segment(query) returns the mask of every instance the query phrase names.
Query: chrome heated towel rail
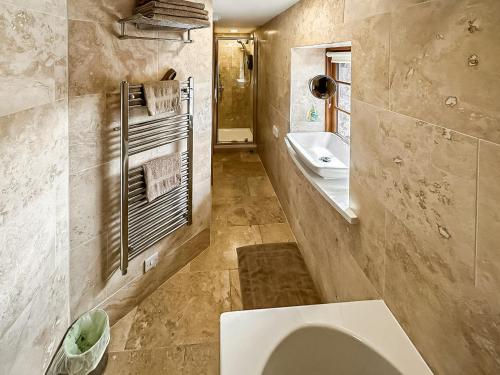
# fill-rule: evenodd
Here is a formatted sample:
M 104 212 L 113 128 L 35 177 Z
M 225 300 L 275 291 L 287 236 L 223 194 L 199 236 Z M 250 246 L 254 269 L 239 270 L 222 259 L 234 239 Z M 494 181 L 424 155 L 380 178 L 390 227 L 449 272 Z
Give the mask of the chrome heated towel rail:
M 145 102 L 142 85 L 131 85 L 127 82 L 121 82 L 121 183 L 120 232 L 121 236 L 120 267 L 122 274 L 126 275 L 129 261 L 165 237 L 185 225 L 191 225 L 192 221 L 193 148 L 194 79 L 190 77 L 187 81 L 181 82 L 181 98 L 183 102 L 183 114 L 170 114 L 164 117 L 140 122 L 132 122 L 130 118 L 130 110 L 135 107 L 145 107 Z M 182 163 L 181 171 L 182 181 L 179 187 L 151 202 L 147 201 L 145 193 L 146 189 L 143 170 L 143 166 L 137 168 L 129 169 L 129 157 L 138 154 L 177 142 L 187 139 L 187 151 L 183 152 L 181 157 Z

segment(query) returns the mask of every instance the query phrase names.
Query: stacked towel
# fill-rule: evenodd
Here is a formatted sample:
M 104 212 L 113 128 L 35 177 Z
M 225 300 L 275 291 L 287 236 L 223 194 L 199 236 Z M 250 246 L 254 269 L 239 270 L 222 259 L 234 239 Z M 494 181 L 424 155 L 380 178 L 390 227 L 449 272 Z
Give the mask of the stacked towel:
M 173 27 L 186 28 L 195 28 L 210 27 L 208 12 L 204 9 L 206 5 L 183 0 L 162 0 L 154 1 L 138 0 L 138 5 L 135 11 L 136 14 L 140 14 L 144 16 L 155 20 L 164 21 L 171 23 Z
M 164 81 L 159 81 L 144 83 L 144 94 L 147 108 L 150 116 L 171 112 L 180 112 L 181 97 L 180 82 L 175 80 L 166 80 Z
M 144 174 L 146 185 L 146 194 L 148 203 L 180 186 L 182 181 L 181 174 L 181 157 L 180 153 L 175 153 L 152 160 L 143 165 Z

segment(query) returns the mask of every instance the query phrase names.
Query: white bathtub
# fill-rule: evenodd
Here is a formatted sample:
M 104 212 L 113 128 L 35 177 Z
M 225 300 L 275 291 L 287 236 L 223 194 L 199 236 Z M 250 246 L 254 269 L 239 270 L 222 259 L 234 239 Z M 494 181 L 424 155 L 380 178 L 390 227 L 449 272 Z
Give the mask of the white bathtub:
M 315 173 L 323 178 L 332 179 L 338 179 L 348 177 L 349 173 L 350 155 L 349 145 L 344 142 L 340 137 L 333 133 L 327 132 L 301 132 L 297 133 L 291 133 L 287 134 L 287 138 L 290 144 L 302 162 Z
M 221 316 L 221 375 L 412 375 L 432 375 L 431 371 L 402 329 L 383 301 L 362 301 L 356 302 L 282 308 L 226 313 Z

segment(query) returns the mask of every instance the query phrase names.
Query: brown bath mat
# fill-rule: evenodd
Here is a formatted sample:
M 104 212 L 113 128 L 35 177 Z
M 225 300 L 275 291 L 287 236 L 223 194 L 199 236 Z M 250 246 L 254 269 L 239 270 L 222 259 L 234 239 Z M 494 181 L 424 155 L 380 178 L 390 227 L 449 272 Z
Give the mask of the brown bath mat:
M 322 303 L 296 243 L 275 243 L 242 247 L 237 249 L 242 302 L 244 310 L 316 304 Z

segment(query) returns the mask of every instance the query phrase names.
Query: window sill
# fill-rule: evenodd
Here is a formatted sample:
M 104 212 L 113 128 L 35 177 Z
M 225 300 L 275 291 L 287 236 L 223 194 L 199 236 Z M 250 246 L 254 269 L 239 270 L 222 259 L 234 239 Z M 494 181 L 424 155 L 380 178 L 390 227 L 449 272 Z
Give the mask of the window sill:
M 308 181 L 314 186 L 327 201 L 330 205 L 336 209 L 349 224 L 358 224 L 359 220 L 357 216 L 349 206 L 349 177 L 340 179 L 325 179 L 317 175 L 306 166 L 302 162 L 295 151 L 292 147 L 287 139 L 285 137 L 285 141 L 288 152 L 297 167 Z

